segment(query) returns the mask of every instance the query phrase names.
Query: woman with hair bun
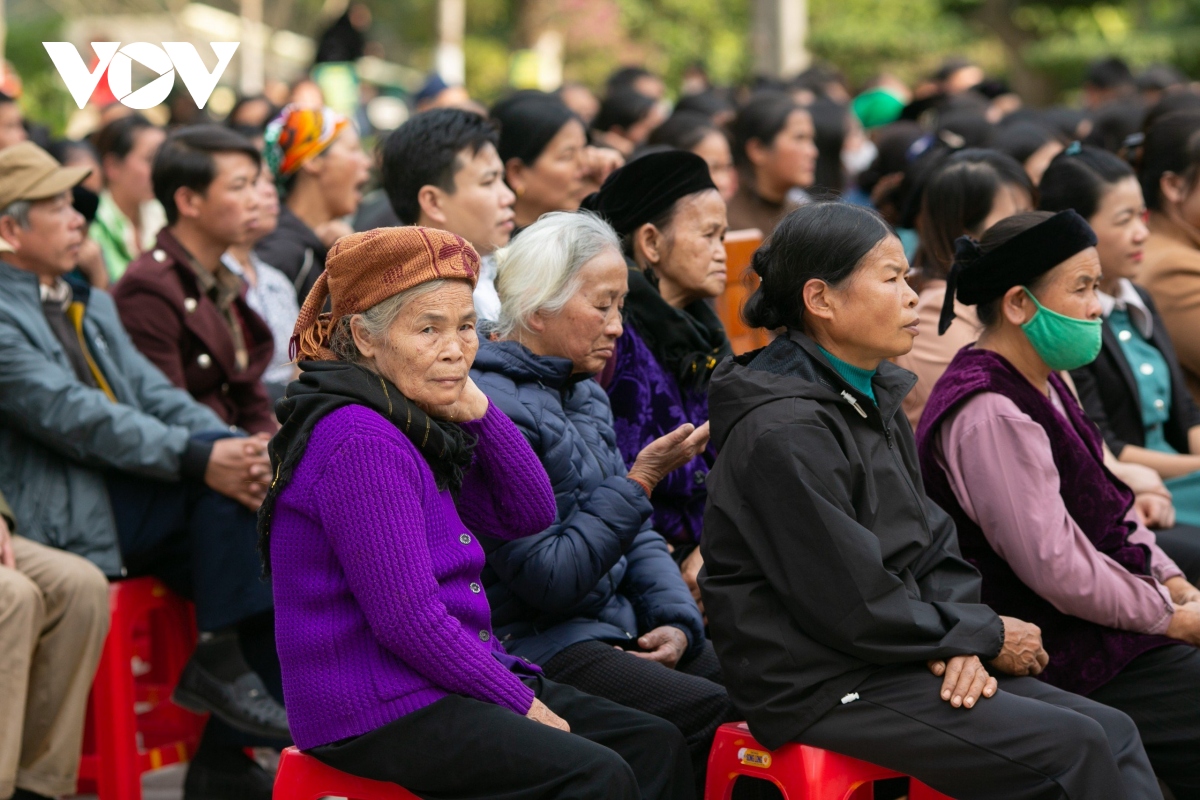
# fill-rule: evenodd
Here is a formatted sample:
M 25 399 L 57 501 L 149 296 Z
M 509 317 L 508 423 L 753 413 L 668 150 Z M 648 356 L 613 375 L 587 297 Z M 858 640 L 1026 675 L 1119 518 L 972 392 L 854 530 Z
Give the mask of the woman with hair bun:
M 750 324 L 786 330 L 764 349 L 726 360 L 715 370 L 710 393 L 711 426 L 719 454 L 709 479 L 700 583 L 712 635 L 736 710 L 744 714 L 755 737 L 770 749 L 797 741 L 896 769 L 960 800 L 991 798 L 1098 797 L 1160 798 L 1157 783 L 1129 716 L 1026 676 L 1042 673 L 1049 661 L 1038 628 L 1013 617 L 1002 617 L 980 601 L 980 575 L 959 551 L 954 521 L 925 494 L 912 430 L 899 411 L 914 376 L 887 361 L 908 351 L 916 334 L 916 294 L 904 282 L 908 267 L 899 238 L 876 213 L 848 204 L 820 203 L 804 206 L 786 217 L 752 263 L 763 281 L 744 311 Z
M 483 538 L 489 561 L 482 582 L 492 606 L 494 631 L 510 652 L 539 665 L 551 679 L 672 722 L 688 741 L 697 795 L 702 795 L 709 752 L 716 728 L 733 717 L 717 660 L 705 633 L 702 616 L 660 533 L 654 527 L 652 496 L 669 475 L 695 459 L 708 443 L 707 426 L 686 422 L 644 444 L 628 464 L 619 445 L 607 393 L 592 377 L 606 368 L 623 333 L 622 309 L 631 277 L 614 230 L 596 215 L 584 212 L 545 214 L 498 254 L 496 288 L 501 301 L 496 340 L 482 343 L 471 374 L 481 389 L 515 424 L 532 446 L 554 488 L 557 515 L 542 531 L 518 541 Z

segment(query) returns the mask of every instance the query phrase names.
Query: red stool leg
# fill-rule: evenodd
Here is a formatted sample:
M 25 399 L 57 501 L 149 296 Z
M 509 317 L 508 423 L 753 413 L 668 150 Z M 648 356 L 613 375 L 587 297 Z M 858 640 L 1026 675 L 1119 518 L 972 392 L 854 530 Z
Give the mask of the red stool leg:
M 97 792 L 100 800 L 142 800 L 137 740 L 137 722 L 134 710 L 135 690 L 130 666 L 133 653 L 131 634 L 132 618 L 136 603 L 131 603 L 124 585 L 117 583 L 110 588 L 111 625 L 94 682 L 94 710 L 97 729 L 96 748 L 98 759 Z
M 775 755 L 768 751 L 755 741 L 743 724 L 731 723 L 721 726 L 718 730 L 708 760 L 705 794 L 705 800 L 731 800 L 735 782 L 739 776 L 769 781 L 776 785 L 785 800 L 806 800 L 802 784 L 790 784 L 778 776 Z

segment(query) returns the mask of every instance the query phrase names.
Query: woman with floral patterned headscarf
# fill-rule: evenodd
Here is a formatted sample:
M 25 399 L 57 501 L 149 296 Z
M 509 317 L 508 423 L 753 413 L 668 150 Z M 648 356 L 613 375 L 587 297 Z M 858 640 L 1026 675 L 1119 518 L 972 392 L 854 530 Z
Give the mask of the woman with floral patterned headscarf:
M 327 107 L 315 109 L 289 105 L 267 126 L 264 157 L 277 181 L 283 203 L 276 230 L 262 239 L 254 249 L 258 256 L 287 275 L 295 286 L 298 302 L 302 303 L 319 275 L 323 272 L 328 249 L 337 238 L 353 232 L 343 218 L 355 212 L 362 197 L 361 188 L 368 178 L 370 162 L 362 148 L 358 134 L 351 120 Z

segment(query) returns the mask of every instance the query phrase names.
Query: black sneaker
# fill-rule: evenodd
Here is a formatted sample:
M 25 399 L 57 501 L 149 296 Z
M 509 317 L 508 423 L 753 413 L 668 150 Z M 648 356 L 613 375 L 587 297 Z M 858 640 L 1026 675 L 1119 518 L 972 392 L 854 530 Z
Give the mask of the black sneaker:
M 254 760 L 235 747 L 207 748 L 202 746 L 189 766 L 184 785 L 183 800 L 272 800 L 273 777 Z
M 175 704 L 196 713 L 210 713 L 235 729 L 258 736 L 291 741 L 285 710 L 268 692 L 257 673 L 247 671 L 232 682 L 220 680 L 193 658 L 186 665 L 171 698 Z

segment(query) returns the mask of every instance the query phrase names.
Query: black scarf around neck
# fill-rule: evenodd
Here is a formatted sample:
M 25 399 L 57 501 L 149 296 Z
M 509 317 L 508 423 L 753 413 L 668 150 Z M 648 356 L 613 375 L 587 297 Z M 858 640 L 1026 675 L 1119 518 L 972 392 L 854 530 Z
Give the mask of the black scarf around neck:
M 628 280 L 629 289 L 624 308 L 624 316 L 635 328 L 659 363 L 676 378 L 682 388 L 695 391 L 706 388 L 712 372 L 721 360 L 733 352 L 722 324 L 716 314 L 704 299 L 696 300 L 680 310 L 669 305 L 659 292 L 653 275 L 631 267 Z
M 432 418 L 399 391 L 393 383 L 362 366 L 340 361 L 304 361 L 299 364 L 301 376 L 287 387 L 285 395 L 276 405 L 276 415 L 282 426 L 267 446 L 274 477 L 258 515 L 258 541 L 265 574 L 270 574 L 269 535 L 275 501 L 291 480 L 295 469 L 303 457 L 312 431 L 320 420 L 334 411 L 348 405 L 363 405 L 383 415 L 411 440 L 431 467 L 438 490 L 457 491 L 462 485 L 464 474 L 471 464 L 475 439 L 457 424 Z

